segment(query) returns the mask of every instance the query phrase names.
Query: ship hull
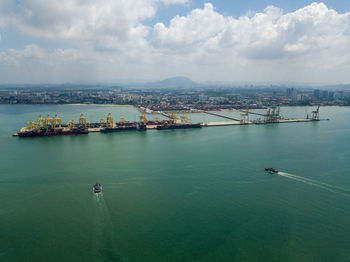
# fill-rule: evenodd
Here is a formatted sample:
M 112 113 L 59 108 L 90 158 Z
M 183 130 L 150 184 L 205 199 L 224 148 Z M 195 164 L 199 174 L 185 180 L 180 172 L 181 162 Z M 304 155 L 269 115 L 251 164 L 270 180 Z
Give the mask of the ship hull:
M 96 194 L 102 193 L 102 187 L 98 188 L 100 189 L 93 188 L 93 192 Z
M 69 135 L 86 134 L 88 134 L 88 131 L 65 131 L 61 132 L 43 132 L 39 133 L 29 132 L 18 133 L 16 134 L 20 137 L 36 137 L 41 136 L 39 137 L 46 136 L 52 136 Z
M 104 133 L 115 132 L 132 131 L 142 131 L 147 129 L 144 127 L 130 126 L 128 127 L 123 127 L 107 128 L 101 129 L 100 132 Z
M 157 129 L 160 130 L 179 129 L 183 129 L 196 128 L 202 128 L 202 125 L 200 124 L 174 124 L 176 125 L 161 126 L 157 126 Z
M 272 168 L 265 168 L 265 171 L 270 173 L 272 174 L 275 173 L 273 174 L 278 174 L 279 172 L 279 171 Z

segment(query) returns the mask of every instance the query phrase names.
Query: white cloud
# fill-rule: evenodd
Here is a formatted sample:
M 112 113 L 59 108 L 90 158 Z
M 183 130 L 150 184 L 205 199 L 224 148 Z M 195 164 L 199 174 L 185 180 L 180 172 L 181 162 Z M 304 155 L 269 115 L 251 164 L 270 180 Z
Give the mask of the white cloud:
M 199 48 L 208 47 L 212 50 L 222 51 L 225 49 L 230 49 L 240 55 L 252 59 L 271 59 L 282 58 L 286 56 L 295 56 L 307 52 L 311 52 L 322 49 L 335 47 L 339 44 L 343 45 L 345 42 L 349 42 L 349 36 L 344 34 L 350 27 L 350 13 L 340 14 L 321 3 L 314 3 L 310 5 L 291 13 L 283 14 L 281 9 L 271 6 L 267 7 L 263 12 L 254 14 L 252 17 L 247 16 L 243 16 L 236 19 L 232 17 L 225 17 L 215 11 L 211 4 L 206 4 L 203 9 L 195 9 L 188 16 L 184 17 L 177 16 L 171 20 L 169 27 L 164 26 L 162 23 L 155 24 L 153 32 L 153 42 L 156 47 L 181 51 L 187 53 Z
M 25 71 L 25 67 L 32 65 L 32 76 L 28 73 L 28 80 L 34 75 L 38 79 L 45 77 L 49 82 L 51 78 L 62 82 L 85 77 L 91 80 L 97 80 L 125 78 L 160 78 L 175 75 L 186 75 L 197 80 L 268 81 L 341 81 L 350 81 L 347 69 L 350 64 L 350 12 L 340 14 L 321 3 L 313 3 L 293 12 L 285 13 L 275 6 L 268 6 L 261 12 L 248 14 L 237 18 L 220 14 L 211 3 L 205 4 L 203 8 L 194 9 L 185 16 L 175 16 L 167 26 L 163 23 L 158 23 L 151 27 L 145 25 L 143 20 L 155 17 L 158 3 L 170 4 L 185 4 L 189 0 L 99 0 L 97 5 L 95 0 L 19 0 L 19 5 L 12 5 L 14 1 L 2 0 L 0 4 L 0 27 L 10 26 L 30 36 L 63 41 L 68 48 L 59 48 L 49 51 L 43 46 L 29 45 L 20 50 L 9 49 L 0 53 L 0 77 L 4 78 Z
M 52 65 L 63 64 L 74 61 L 75 62 L 86 57 L 80 50 L 70 48 L 66 49 L 59 48 L 54 50 L 50 52 L 36 45 L 26 45 L 22 50 L 10 48 L 6 51 L 0 52 L 0 64 L 6 64 L 10 66 L 21 67 L 25 63 L 26 65 L 32 63 L 39 63 L 47 65 Z
M 0 5 L 0 17 L 5 16 L 4 23 L 11 23 L 17 27 L 23 32 L 33 36 L 56 39 L 62 39 L 72 41 L 95 43 L 99 49 L 108 48 L 117 49 L 122 47 L 126 43 L 133 43 L 144 44 L 144 39 L 147 35 L 149 29 L 140 22 L 145 19 L 153 17 L 156 11 L 157 3 L 162 2 L 169 4 L 187 3 L 187 0 L 124 0 L 120 1 L 108 0 L 49 0 L 18 0 L 18 4 L 14 5 L 10 5 L 8 0 L 1 0 L 8 4 L 4 4 L 2 9 Z M 6 16 L 10 12 L 12 16 Z
M 203 9 L 195 9 L 186 17 L 177 16 L 171 20 L 170 25 L 168 28 L 162 23 L 158 23 L 154 26 L 153 37 L 153 42 L 156 47 L 164 48 L 170 50 L 181 50 L 185 52 L 189 52 L 194 50 L 207 41 L 214 38 L 225 29 L 227 19 L 220 14 L 214 11 L 213 5 L 209 3 L 206 3 Z

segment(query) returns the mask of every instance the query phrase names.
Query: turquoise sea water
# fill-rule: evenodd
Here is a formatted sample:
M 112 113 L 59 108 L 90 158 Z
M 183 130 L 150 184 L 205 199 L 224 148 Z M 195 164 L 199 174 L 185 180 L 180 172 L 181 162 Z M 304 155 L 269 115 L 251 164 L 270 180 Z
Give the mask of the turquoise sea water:
M 40 114 L 59 114 L 65 121 L 79 118 L 80 113 L 84 113 L 90 121 L 97 121 L 111 112 L 116 120 L 121 117 L 136 121 L 139 114 L 134 108 L 123 106 L 0 105 L 0 183 L 1 187 L 0 224 L 0 261 L 236 261 L 350 261 L 350 108 L 331 107 L 321 108 L 321 118 L 330 118 L 330 121 L 265 125 L 214 127 L 190 130 L 181 130 L 114 133 L 109 134 L 91 133 L 87 135 L 33 138 L 11 137 L 12 133 Z M 305 117 L 305 108 L 281 108 L 281 113 L 287 117 Z M 225 121 L 209 115 L 195 114 L 190 117 L 195 121 Z M 97 180 L 103 185 L 103 195 L 97 196 L 92 193 L 92 186 Z M 280 175 L 267 175 L 262 169 L 272 166 L 282 171 Z

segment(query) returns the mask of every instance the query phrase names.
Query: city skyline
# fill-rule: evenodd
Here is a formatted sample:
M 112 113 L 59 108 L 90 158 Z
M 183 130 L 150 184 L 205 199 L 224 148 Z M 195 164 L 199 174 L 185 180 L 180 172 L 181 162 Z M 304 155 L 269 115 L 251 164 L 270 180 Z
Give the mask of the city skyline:
M 180 75 L 188 77 L 197 82 L 214 81 L 241 82 L 301 82 L 342 84 L 350 82 L 348 71 L 350 60 L 350 4 L 345 1 L 324 1 L 320 2 L 304 1 L 214 1 L 184 0 L 114 1 L 84 2 L 73 0 L 57 1 L 14 1 L 4 0 L 0 4 L 0 83 L 41 83 L 142 81 L 154 81 Z

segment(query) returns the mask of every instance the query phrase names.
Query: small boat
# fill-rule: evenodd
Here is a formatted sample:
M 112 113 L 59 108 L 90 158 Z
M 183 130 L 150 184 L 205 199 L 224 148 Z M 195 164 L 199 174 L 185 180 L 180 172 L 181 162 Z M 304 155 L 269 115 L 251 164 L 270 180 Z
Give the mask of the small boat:
M 96 183 L 93 187 L 93 192 L 97 194 L 97 193 L 101 193 L 102 191 L 102 187 L 97 181 Z
M 274 173 L 278 174 L 279 172 L 279 171 L 273 168 L 265 168 L 265 171 L 272 173 Z

